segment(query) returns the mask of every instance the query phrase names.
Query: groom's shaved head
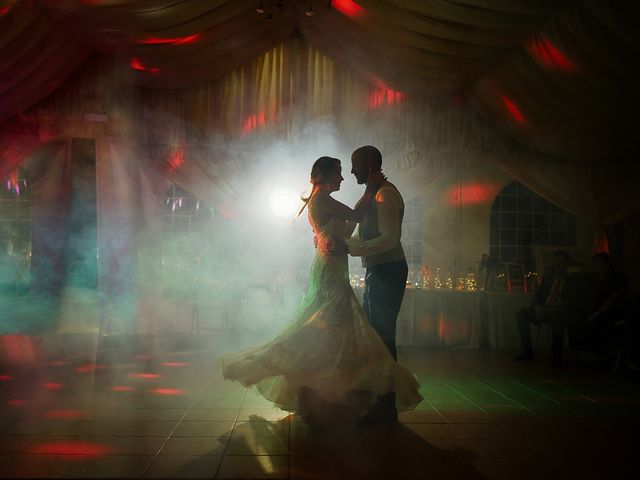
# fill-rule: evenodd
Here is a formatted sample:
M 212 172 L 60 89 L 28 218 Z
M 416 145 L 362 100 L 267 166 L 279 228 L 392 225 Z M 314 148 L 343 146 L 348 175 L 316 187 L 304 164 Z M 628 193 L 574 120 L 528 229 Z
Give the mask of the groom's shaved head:
M 358 184 L 364 184 L 367 182 L 368 178 L 371 173 L 380 171 L 382 163 L 382 156 L 379 150 L 375 147 L 369 145 L 358 148 L 351 155 L 352 168 L 351 172 L 356 178 Z
M 354 151 L 352 155 L 352 159 L 357 159 L 366 163 L 371 166 L 372 170 L 376 171 L 381 169 L 382 163 L 382 156 L 380 151 L 375 147 L 370 145 L 366 145 L 358 148 Z

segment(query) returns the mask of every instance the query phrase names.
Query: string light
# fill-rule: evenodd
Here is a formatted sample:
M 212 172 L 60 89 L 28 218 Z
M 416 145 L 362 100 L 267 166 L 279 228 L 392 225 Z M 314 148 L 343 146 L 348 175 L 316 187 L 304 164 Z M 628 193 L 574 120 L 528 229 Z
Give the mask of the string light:
M 470 292 L 475 292 L 477 289 L 477 281 L 475 273 L 472 269 L 469 269 L 469 270 L 466 277 L 466 290 Z
M 446 280 L 445 281 L 445 288 L 450 290 L 453 289 L 453 281 L 451 271 L 451 269 L 449 269 L 448 275 Z
M 437 289 L 441 289 L 442 287 L 442 283 L 440 275 L 440 267 L 436 267 L 436 273 L 434 279 L 434 288 Z

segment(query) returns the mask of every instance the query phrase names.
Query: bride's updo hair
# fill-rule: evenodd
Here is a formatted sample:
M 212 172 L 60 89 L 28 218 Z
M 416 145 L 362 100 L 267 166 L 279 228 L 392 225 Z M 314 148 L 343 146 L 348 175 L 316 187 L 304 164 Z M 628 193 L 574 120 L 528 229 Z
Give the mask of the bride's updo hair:
M 328 177 L 335 173 L 340 164 L 340 160 L 336 158 L 324 156 L 317 159 L 313 165 L 310 176 L 310 182 L 315 186 L 325 182 Z
M 313 164 L 310 176 L 310 182 L 313 186 L 311 193 L 308 197 L 302 197 L 303 204 L 297 216 L 300 216 L 304 210 L 316 189 L 318 185 L 326 182 L 326 179 L 335 173 L 341 163 L 339 159 L 327 156 L 324 156 L 317 159 Z

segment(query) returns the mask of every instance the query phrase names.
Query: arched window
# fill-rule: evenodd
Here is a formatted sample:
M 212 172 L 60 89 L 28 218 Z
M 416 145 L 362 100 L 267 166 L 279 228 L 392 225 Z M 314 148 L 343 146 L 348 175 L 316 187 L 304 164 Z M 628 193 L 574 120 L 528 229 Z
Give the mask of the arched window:
M 573 247 L 576 245 L 576 224 L 574 216 L 533 192 L 515 180 L 503 188 L 496 198 L 491 209 L 490 232 L 490 256 L 504 263 L 522 263 L 528 271 L 534 268 L 533 246 Z
M 30 182 L 23 168 L 19 167 L 0 184 L 0 283 L 3 289 L 9 288 L 16 291 L 27 284 L 31 263 L 31 187 Z

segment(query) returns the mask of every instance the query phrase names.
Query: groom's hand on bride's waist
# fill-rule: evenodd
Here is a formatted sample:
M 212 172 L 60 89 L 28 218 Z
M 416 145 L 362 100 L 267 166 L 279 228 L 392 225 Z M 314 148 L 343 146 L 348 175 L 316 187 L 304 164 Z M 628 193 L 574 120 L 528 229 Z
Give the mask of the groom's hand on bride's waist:
M 344 255 L 348 253 L 348 250 L 346 244 L 337 240 L 333 238 L 323 238 L 319 239 L 316 237 L 314 237 L 314 244 L 317 248 L 318 252 L 326 256 Z

